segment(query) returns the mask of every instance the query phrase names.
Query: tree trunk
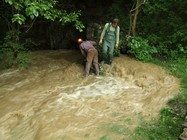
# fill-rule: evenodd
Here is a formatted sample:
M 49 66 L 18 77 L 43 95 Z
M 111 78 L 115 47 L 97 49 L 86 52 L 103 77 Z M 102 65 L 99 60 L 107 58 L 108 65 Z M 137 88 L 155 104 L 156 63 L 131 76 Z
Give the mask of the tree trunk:
M 137 34 L 136 31 L 136 26 L 138 15 L 140 11 L 141 5 L 144 4 L 144 0 L 136 0 L 135 2 L 136 4 L 134 4 L 132 8 L 130 12 L 130 26 L 128 35 L 131 35 L 131 33 L 133 37 L 134 36 Z M 135 9 L 134 6 L 134 5 L 135 5 Z

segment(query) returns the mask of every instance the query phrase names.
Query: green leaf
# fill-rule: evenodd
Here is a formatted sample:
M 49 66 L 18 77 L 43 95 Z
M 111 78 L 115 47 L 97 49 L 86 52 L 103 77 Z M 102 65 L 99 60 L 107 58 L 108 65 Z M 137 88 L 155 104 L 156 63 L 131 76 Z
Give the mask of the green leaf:
M 15 14 L 14 16 L 13 14 L 12 22 L 15 23 L 13 22 L 17 22 L 21 25 L 24 24 L 26 19 L 23 15 L 19 14 Z
M 13 0 L 5 0 L 5 2 L 10 4 L 11 6 L 13 4 Z
M 19 3 L 15 3 L 14 6 L 16 10 L 21 10 L 23 7 L 23 5 Z

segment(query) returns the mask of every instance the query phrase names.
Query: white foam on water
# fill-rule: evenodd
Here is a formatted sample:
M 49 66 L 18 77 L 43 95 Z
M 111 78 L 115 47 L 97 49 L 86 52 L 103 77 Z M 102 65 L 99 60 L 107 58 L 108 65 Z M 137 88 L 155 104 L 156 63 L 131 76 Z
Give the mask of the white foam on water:
M 59 96 L 62 97 L 62 98 L 59 98 L 58 101 L 62 100 L 63 97 L 64 99 L 76 99 L 82 97 L 91 97 L 100 96 L 111 95 L 113 96 L 117 94 L 118 93 L 123 92 L 128 89 L 131 88 L 139 88 L 139 87 L 132 83 L 130 83 L 126 82 L 121 79 L 116 78 L 112 77 L 97 77 L 95 81 L 89 84 L 82 84 L 74 86 L 75 87 L 69 86 L 63 87 L 61 88 L 61 92 Z M 68 92 L 63 92 L 68 88 L 73 88 L 75 89 Z

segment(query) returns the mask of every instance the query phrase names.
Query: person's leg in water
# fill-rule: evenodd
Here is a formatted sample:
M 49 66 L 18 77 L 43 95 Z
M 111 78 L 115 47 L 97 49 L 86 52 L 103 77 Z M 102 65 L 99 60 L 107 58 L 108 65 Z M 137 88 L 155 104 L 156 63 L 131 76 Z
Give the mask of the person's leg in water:
M 113 42 L 110 42 L 109 50 L 108 57 L 108 64 L 111 65 L 112 64 L 113 56 L 114 48 L 115 42 L 111 41 Z
M 107 62 L 107 56 L 108 46 L 108 42 L 106 41 L 103 42 L 102 55 L 102 62 L 101 63 L 103 64 Z
M 86 77 L 89 76 L 90 70 L 90 66 L 91 68 L 93 58 L 95 53 L 93 50 L 94 49 L 89 49 L 87 53 L 86 63 L 85 70 L 85 75 Z
M 99 75 L 99 70 L 98 57 L 98 53 L 96 49 L 95 50 L 95 54 L 93 58 L 93 64 L 95 69 L 95 73 L 98 77 Z

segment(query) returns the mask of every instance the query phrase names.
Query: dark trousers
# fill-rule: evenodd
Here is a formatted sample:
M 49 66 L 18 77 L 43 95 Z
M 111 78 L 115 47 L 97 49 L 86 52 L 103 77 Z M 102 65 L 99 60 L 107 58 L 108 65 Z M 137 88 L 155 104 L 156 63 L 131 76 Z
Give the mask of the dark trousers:
M 92 48 L 88 50 L 86 60 L 85 75 L 86 76 L 88 76 L 90 72 L 90 70 L 92 63 L 93 63 L 95 70 L 95 74 L 98 75 L 99 75 L 99 71 L 98 58 L 98 53 L 96 49 L 94 48 Z

